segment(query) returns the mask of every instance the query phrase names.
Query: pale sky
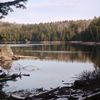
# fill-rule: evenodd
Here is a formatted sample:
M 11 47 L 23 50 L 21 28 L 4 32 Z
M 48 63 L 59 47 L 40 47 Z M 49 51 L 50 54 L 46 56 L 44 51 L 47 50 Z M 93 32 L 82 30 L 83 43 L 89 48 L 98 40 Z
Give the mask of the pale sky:
M 33 23 L 48 22 L 61 21 L 65 20 L 69 20 L 86 19 L 90 19 L 94 17 L 95 16 L 100 16 L 100 0 L 28 0 L 27 5 L 26 4 L 27 9 L 23 10 L 21 9 L 15 9 L 13 13 L 9 13 L 9 15 L 5 17 L 7 18 L 2 19 L 2 21 L 14 22 L 19 23 Z

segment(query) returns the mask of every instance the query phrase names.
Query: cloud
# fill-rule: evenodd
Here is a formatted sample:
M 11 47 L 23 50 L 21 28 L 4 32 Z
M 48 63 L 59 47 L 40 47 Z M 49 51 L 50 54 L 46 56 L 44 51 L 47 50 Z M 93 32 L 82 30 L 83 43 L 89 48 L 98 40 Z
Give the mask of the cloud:
M 100 8 L 99 3 L 100 5 L 100 0 L 28 0 L 27 5 L 27 9 L 23 10 L 19 9 L 20 10 L 16 9 L 14 13 L 10 13 L 9 16 L 8 16 L 4 19 L 2 20 L 10 21 L 14 21 L 20 23 L 34 23 L 55 21 L 59 20 L 76 19 L 82 19 L 93 18 L 93 16 L 98 16 L 100 15 L 99 10 Z

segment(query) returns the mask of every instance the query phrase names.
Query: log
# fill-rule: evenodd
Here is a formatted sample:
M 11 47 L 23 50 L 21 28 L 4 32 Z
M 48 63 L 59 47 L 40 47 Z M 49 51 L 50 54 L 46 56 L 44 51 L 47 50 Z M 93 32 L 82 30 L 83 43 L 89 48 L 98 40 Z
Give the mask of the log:
M 14 100 L 25 100 L 27 98 L 19 96 L 14 94 L 12 94 L 11 96 L 10 94 L 10 98 Z
M 8 76 L 6 74 L 2 74 L 0 77 L 0 82 L 6 82 L 4 81 L 14 80 L 18 77 L 21 77 L 21 75 L 17 74 L 15 74 Z
M 53 95 L 49 95 L 58 90 L 59 90 L 59 87 L 56 88 L 49 91 L 44 92 L 33 96 L 33 97 L 38 98 L 57 98 L 57 96 Z
M 30 74 L 21 74 L 24 76 L 30 76 Z
M 28 97 L 24 97 L 26 96 L 22 97 L 18 95 L 13 94 L 9 96 L 11 97 L 8 97 L 12 100 L 28 100 L 33 99 L 34 100 L 34 98 L 57 98 L 57 96 L 53 95 L 49 95 L 58 90 L 59 90 L 59 86 L 58 88 L 53 89 L 49 91 L 44 92 L 33 96 L 33 95 Z
M 92 94 L 82 98 L 81 100 L 100 100 L 100 92 L 96 92 L 98 93 L 94 93 Z

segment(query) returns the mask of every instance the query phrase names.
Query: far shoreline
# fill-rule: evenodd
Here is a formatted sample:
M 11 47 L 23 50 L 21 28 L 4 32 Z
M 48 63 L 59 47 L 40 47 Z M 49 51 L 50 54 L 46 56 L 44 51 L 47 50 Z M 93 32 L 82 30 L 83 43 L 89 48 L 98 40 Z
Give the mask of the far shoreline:
M 87 42 L 81 41 L 36 41 L 32 42 L 34 41 L 31 41 L 27 42 L 9 42 L 3 43 L 5 42 L 0 43 L 1 46 L 5 44 L 12 45 L 49 45 L 62 44 L 69 44 L 82 45 L 95 46 L 100 46 L 100 42 L 90 41 L 85 41 Z

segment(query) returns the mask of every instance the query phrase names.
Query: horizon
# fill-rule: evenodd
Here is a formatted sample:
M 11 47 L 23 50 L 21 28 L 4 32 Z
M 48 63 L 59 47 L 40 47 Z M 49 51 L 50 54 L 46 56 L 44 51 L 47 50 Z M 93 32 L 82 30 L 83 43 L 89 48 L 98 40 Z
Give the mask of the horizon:
M 40 24 L 53 23 L 58 23 L 56 22 L 60 23 L 59 22 L 72 21 L 82 21 L 87 20 L 85 21 L 92 20 L 96 17 L 97 18 L 99 18 L 100 16 L 94 16 L 93 18 L 85 19 L 72 19 L 66 20 L 68 19 L 62 20 L 52 21 L 44 22 L 32 23 L 20 23 L 16 22 L 4 21 L 1 20 L 0 22 L 5 23 L 13 24 L 17 24 L 21 25 L 21 24 L 26 25 L 30 24 L 28 25 L 32 24 L 35 25 L 33 24 L 38 24 L 36 25 Z
M 24 24 L 34 24 L 45 23 L 56 22 L 70 20 L 86 20 L 93 19 L 95 16 L 98 17 L 100 16 L 99 12 L 100 6 L 99 7 L 100 1 L 98 0 L 86 0 L 82 1 L 78 0 L 69 0 L 71 1 L 65 0 L 61 0 L 63 1 L 57 0 L 28 0 L 27 4 L 26 5 L 27 8 L 25 10 L 21 9 L 15 9 L 14 7 L 14 12 L 8 14 L 10 15 L 6 16 L 4 16 L 6 17 L 0 20 L 0 21 L 13 23 Z

